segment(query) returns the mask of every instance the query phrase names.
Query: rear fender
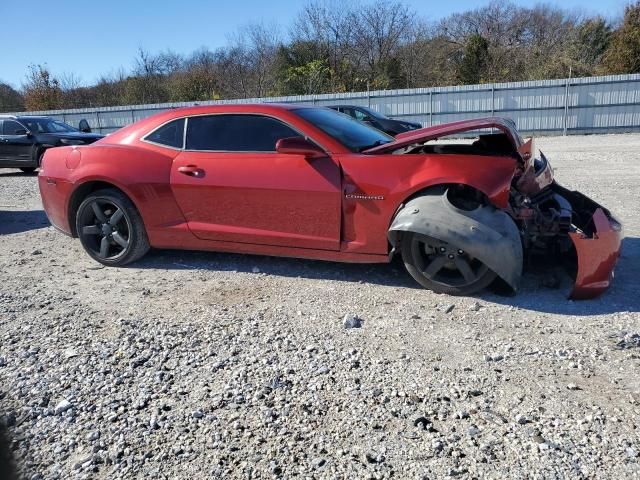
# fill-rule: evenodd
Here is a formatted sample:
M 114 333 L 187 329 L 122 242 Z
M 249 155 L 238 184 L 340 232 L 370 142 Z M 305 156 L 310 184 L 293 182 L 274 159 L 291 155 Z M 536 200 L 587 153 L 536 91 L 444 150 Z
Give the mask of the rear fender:
M 520 235 L 516 225 L 508 214 L 490 205 L 482 206 L 470 211 L 459 209 L 450 202 L 445 189 L 438 189 L 410 200 L 396 215 L 388 231 L 388 238 L 393 247 L 397 246 L 401 232 L 412 232 L 449 243 L 465 251 L 485 264 L 492 270 L 515 291 L 517 291 L 522 273 L 523 263 L 523 253 Z

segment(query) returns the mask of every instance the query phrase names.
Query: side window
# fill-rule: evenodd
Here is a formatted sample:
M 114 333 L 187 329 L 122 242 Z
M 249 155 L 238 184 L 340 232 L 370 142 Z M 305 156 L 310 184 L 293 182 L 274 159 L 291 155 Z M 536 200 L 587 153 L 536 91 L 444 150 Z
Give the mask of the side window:
M 184 125 L 185 119 L 181 118 L 170 122 L 162 126 L 146 136 L 145 140 L 167 146 L 181 149 L 183 147 Z
M 41 123 L 36 121 L 30 120 L 23 120 L 24 125 L 32 132 L 35 133 L 42 133 L 45 131 L 44 130 Z
M 25 127 L 19 123 L 15 121 L 11 120 L 4 120 L 3 125 L 3 135 L 17 135 L 25 133 Z
M 187 126 L 186 149 L 191 150 L 266 152 L 274 152 L 277 141 L 283 138 L 301 135 L 278 120 L 266 116 L 256 115 L 221 114 L 217 115 L 190 117 Z

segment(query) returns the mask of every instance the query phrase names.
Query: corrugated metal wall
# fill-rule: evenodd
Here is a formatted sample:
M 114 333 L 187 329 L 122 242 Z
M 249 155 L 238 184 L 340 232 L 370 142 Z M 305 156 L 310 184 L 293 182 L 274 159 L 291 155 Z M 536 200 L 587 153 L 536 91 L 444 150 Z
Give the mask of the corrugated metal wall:
M 29 113 L 51 115 L 75 126 L 85 117 L 96 132 L 108 133 L 162 110 L 194 105 L 265 102 L 279 102 L 323 105 L 350 104 L 369 106 L 393 118 L 405 119 L 419 122 L 426 126 L 469 118 L 492 115 L 504 116 L 513 119 L 522 133 L 551 134 L 610 133 L 640 131 L 640 74 L 597 77 L 474 85 L 316 95 L 259 98 L 219 101 L 175 103 L 63 110 Z

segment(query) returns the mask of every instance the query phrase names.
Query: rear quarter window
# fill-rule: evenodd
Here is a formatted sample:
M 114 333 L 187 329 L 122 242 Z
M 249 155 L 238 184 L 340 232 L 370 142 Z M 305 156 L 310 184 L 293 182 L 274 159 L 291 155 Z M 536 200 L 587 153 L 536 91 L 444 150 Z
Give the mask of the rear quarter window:
M 174 148 L 183 148 L 184 130 L 184 125 L 185 119 L 181 118 L 170 122 L 158 128 L 143 139 L 146 141 Z

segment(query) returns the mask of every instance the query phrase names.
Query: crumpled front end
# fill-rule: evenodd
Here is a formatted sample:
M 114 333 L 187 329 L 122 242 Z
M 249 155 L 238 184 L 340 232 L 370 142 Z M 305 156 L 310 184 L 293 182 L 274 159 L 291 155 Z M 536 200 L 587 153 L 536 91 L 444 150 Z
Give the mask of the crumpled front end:
M 559 255 L 559 260 L 566 264 L 568 259 L 576 260 L 569 266 L 575 275 L 575 281 L 569 297 L 573 299 L 588 299 L 597 297 L 608 288 L 613 277 L 613 271 L 619 256 L 623 235 L 621 225 L 608 210 L 581 193 L 564 188 L 555 182 L 552 169 L 542 151 L 539 158 L 533 156 L 533 142 L 530 140 L 519 147 L 519 152 L 523 161 L 523 167 L 517 179 L 511 199 L 512 213 L 521 227 L 525 252 L 529 258 L 541 253 L 546 258 Z
M 525 142 L 518 133 L 512 121 L 500 118 L 484 118 L 444 124 L 398 135 L 395 141 L 364 151 L 369 154 L 393 153 L 426 155 L 432 165 L 439 158 L 447 158 L 449 165 L 466 173 L 466 177 L 453 181 L 443 181 L 443 190 L 439 191 L 434 187 L 409 200 L 397 213 L 389 229 L 389 242 L 395 250 L 406 232 L 453 245 L 480 261 L 515 291 L 522 271 L 527 268 L 564 266 L 575 276 L 570 298 L 579 299 L 595 298 L 609 287 L 620 251 L 623 236 L 621 225 L 608 210 L 579 192 L 567 190 L 555 182 L 553 169 L 544 154 L 535 155 L 533 138 Z M 499 197 L 488 190 L 486 181 L 476 181 L 485 171 L 473 170 L 465 164 L 475 165 L 471 155 L 496 159 L 496 166 L 506 158 L 515 158 L 516 162 L 509 172 L 509 184 Z M 448 136 L 495 128 L 501 133 L 481 134 L 470 144 L 428 144 Z M 473 208 L 457 208 L 458 203 L 466 204 L 467 189 L 478 194 L 470 204 Z M 426 251 L 426 259 L 439 266 L 433 259 L 436 255 L 431 250 Z M 496 168 L 492 171 L 494 180 L 505 175 Z M 421 269 L 423 274 L 433 274 L 430 262 L 429 267 Z M 466 163 L 454 164 L 462 158 Z
M 574 284 L 569 296 L 573 299 L 588 299 L 597 297 L 609 287 L 613 276 L 613 272 L 619 256 L 623 237 L 622 227 L 607 209 L 579 192 L 569 190 L 554 182 L 532 197 L 513 198 L 514 213 L 523 234 L 523 242 L 529 261 L 537 256 L 545 258 L 556 258 L 566 265 L 574 276 Z

